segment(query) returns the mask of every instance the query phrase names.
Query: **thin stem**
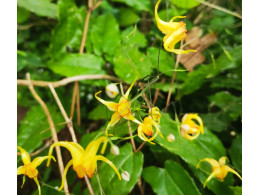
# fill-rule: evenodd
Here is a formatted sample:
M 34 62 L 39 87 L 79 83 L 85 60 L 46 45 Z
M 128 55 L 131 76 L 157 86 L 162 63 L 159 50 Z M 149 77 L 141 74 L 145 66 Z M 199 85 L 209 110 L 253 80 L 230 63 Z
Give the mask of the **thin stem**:
M 68 84 L 76 81 L 87 80 L 100 80 L 98 79 L 111 80 L 116 82 L 120 82 L 120 79 L 116 77 L 108 75 L 77 75 L 79 76 L 68 77 L 63 79 L 59 81 L 52 82 L 44 81 L 35 81 L 31 80 L 32 84 L 35 86 L 44 87 L 48 87 L 49 85 L 50 82 L 54 88 L 67 85 Z M 29 82 L 30 83 L 28 80 L 18 79 L 17 81 L 17 85 L 29 86 Z
M 77 93 L 78 82 L 75 82 L 74 85 L 73 93 L 72 98 L 71 108 L 70 112 L 70 116 L 71 120 L 73 119 L 75 106 Z
M 176 75 L 176 71 L 175 71 L 174 71 L 171 82 L 171 84 L 168 94 L 166 105 L 165 109 L 165 113 L 167 113 L 167 110 L 170 102 L 172 91 L 173 86 Z M 175 65 L 175 70 L 178 68 L 179 63 L 181 56 L 181 54 L 178 54 L 177 57 Z M 183 49 L 183 41 L 182 39 L 180 49 Z
M 152 107 L 153 107 L 153 106 L 149 100 L 148 99 L 145 93 L 144 91 L 142 95 L 149 109 Z M 144 90 L 143 86 L 141 82 L 138 83 L 138 84 L 142 90 Z
M 94 195 L 94 192 L 89 180 L 87 176 L 85 175 L 84 177 L 86 182 L 91 195 Z
M 155 105 L 159 95 L 159 89 L 156 89 L 154 98 L 153 103 L 153 105 Z
M 131 142 L 132 146 L 134 152 L 136 152 L 136 148 L 133 136 L 131 126 L 129 119 L 127 122 L 128 124 L 129 134 L 131 138 Z
M 49 87 L 52 93 L 59 108 L 67 124 L 68 129 L 69 129 L 73 142 L 77 142 L 77 140 L 74 130 L 72 123 L 72 122 L 68 117 L 68 116 L 65 111 L 63 106 L 62 105 L 62 104 L 55 90 L 51 84 L 49 84 Z
M 28 73 L 27 72 L 26 76 L 28 83 L 29 89 L 33 96 L 39 103 L 42 107 L 48 120 L 49 125 L 51 129 L 52 135 L 52 137 L 54 141 L 54 143 L 58 142 L 58 139 L 56 131 L 53 120 L 47 107 L 43 100 L 40 97 L 35 90 L 33 86 L 33 84 L 30 79 L 30 74 Z M 58 146 L 59 147 L 55 147 L 55 148 L 57 155 L 58 162 L 60 174 L 62 179 L 64 168 L 64 167 L 61 154 L 60 147 Z M 67 185 L 67 181 L 65 178 L 64 187 L 65 194 L 69 194 L 68 183 Z
M 79 83 L 77 82 L 78 83 L 77 92 L 77 97 L 76 95 L 77 99 L 76 105 L 77 107 L 77 124 L 79 127 L 81 123 L 80 112 L 80 94 L 79 87 Z
M 92 11 L 92 9 L 89 9 L 88 8 L 86 17 L 85 22 L 84 29 L 82 37 L 80 49 L 79 53 L 82 54 L 84 50 L 85 43 L 86 41 L 88 28 L 90 16 Z
M 140 151 L 143 146 L 145 145 L 146 141 L 144 141 L 138 148 L 136 151 L 136 152 Z

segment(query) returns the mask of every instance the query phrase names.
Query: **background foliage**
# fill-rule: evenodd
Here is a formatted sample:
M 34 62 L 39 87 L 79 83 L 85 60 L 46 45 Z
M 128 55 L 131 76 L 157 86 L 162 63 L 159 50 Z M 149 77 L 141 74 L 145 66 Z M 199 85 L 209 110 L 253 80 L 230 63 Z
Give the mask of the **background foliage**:
M 129 171 L 131 177 L 129 182 L 118 180 L 115 173 L 107 165 L 102 164 L 99 169 L 99 179 L 105 194 L 139 194 L 140 192 L 136 184 L 141 175 L 144 194 L 241 194 L 242 189 L 240 180 L 229 174 L 223 183 L 215 179 L 208 183 L 206 189 L 202 188 L 203 183 L 211 172 L 210 166 L 204 166 L 197 171 L 195 167 L 200 159 L 208 157 L 217 159 L 224 155 L 229 156 L 231 166 L 242 175 L 242 132 L 241 128 L 242 106 L 242 72 L 241 54 L 242 50 L 241 30 L 242 20 L 232 15 L 208 7 L 194 0 L 171 0 L 167 2 L 168 10 L 164 0 L 160 5 L 159 14 L 161 18 L 165 20 L 176 15 L 187 15 L 186 21 L 188 31 L 197 25 L 202 31 L 202 37 L 208 33 L 216 33 L 217 41 L 202 52 L 205 57 L 204 61 L 194 68 L 193 72 L 183 71 L 177 73 L 172 94 L 172 101 L 167 114 L 162 114 L 161 125 L 162 132 L 165 138 L 170 133 L 174 134 L 176 138 L 173 144 L 158 136 L 156 146 L 147 144 L 137 153 L 133 153 L 129 141 L 118 141 L 114 142 L 120 147 L 120 154 L 118 158 L 108 153 L 108 157 L 121 170 Z M 154 6 L 157 1 L 147 0 L 103 0 L 100 6 L 92 12 L 90 19 L 84 54 L 78 55 L 85 22 L 87 6 L 87 1 L 83 0 L 17 0 L 17 21 L 18 25 L 17 36 L 17 79 L 25 79 L 25 74 L 29 71 L 32 80 L 57 81 L 65 77 L 90 74 L 107 74 L 116 76 L 129 85 L 138 76 L 142 82 L 150 82 L 159 75 L 157 82 L 146 92 L 151 102 L 154 98 L 155 91 L 159 89 L 160 95 L 155 105 L 163 111 L 166 105 L 166 101 L 175 64 L 176 57 L 167 52 L 161 47 L 163 35 L 157 28 L 154 18 Z M 104 100 L 109 98 L 105 96 L 104 87 L 111 82 L 104 80 L 80 81 L 81 125 L 77 125 L 75 115 L 74 126 L 78 139 L 84 148 L 92 139 L 102 134 L 112 114 L 94 98 L 94 93 L 102 89 Z M 43 111 L 25 86 L 18 86 L 18 131 L 17 144 L 31 152 L 43 147 L 51 137 L 50 131 L 40 133 L 48 128 L 48 123 Z M 186 113 L 199 113 L 203 120 L 205 127 L 205 134 L 193 141 L 185 140 L 180 136 L 175 116 L 181 117 Z M 52 167 L 46 168 L 43 164 L 39 169 L 42 188 L 42 194 L 59 194 L 55 186 L 61 185 L 57 166 L 54 162 Z M 55 101 L 47 88 L 36 87 L 36 90 L 46 103 L 56 124 L 64 122 Z M 75 171 L 70 170 L 67 177 L 71 193 L 76 194 L 89 194 L 86 184 L 76 177 Z M 56 89 L 67 113 L 69 114 L 72 96 L 73 83 Z M 216 0 L 209 2 L 240 13 L 243 5 L 240 0 L 232 0 L 226 1 Z M 36 194 L 37 190 L 35 183 L 28 179 L 21 190 L 22 177 L 18 176 L 18 194 Z M 121 121 L 115 128 L 115 136 L 128 136 L 128 129 L 125 121 Z M 59 140 L 72 140 L 65 125 L 57 125 Z M 97 195 L 100 193 L 100 187 L 95 176 L 90 180 Z M 134 111 L 140 109 L 144 103 L 143 98 L 138 98 L 134 105 Z M 63 149 L 65 163 L 69 160 L 71 155 Z M 136 136 L 135 141 L 138 146 L 143 142 Z M 129 62 L 129 57 L 136 67 L 135 71 Z M 140 92 L 134 88 L 132 97 Z M 133 133 L 136 134 L 136 125 L 132 124 Z M 178 70 L 186 70 L 181 64 Z M 40 155 L 48 154 L 46 149 Z M 143 116 L 144 112 L 140 112 L 137 116 Z M 17 165 L 21 164 L 19 155 Z M 160 52 L 159 65 L 158 60 L 159 48 Z

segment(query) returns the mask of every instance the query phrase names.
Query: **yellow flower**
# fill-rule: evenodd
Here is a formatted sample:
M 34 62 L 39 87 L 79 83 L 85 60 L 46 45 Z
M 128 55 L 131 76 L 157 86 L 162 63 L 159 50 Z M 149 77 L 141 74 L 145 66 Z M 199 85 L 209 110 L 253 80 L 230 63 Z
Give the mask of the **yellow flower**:
M 182 124 L 180 128 L 181 134 L 183 137 L 189 140 L 193 140 L 197 138 L 198 137 L 200 133 L 204 134 L 204 129 L 202 119 L 197 115 L 199 114 L 185 114 L 182 119 Z M 197 125 L 195 122 L 196 120 L 198 123 Z
M 94 172 L 97 167 L 97 161 L 100 160 L 105 162 L 109 164 L 114 170 L 117 174 L 121 181 L 121 177 L 117 169 L 113 163 L 102 155 L 99 155 L 96 154 L 98 150 L 101 143 L 104 142 L 104 143 L 101 150 L 101 154 L 103 154 L 105 151 L 107 144 L 107 137 L 103 136 L 95 140 L 90 142 L 85 150 L 78 143 L 72 142 L 67 142 L 62 141 L 54 143 L 50 148 L 49 152 L 49 156 L 50 156 L 55 146 L 62 146 L 66 148 L 70 151 L 72 158 L 65 167 L 61 185 L 59 189 L 58 188 L 59 192 L 64 186 L 64 183 L 66 176 L 68 170 L 71 165 L 73 165 L 73 170 L 76 171 L 78 177 L 83 179 L 84 175 L 87 175 L 91 179 L 94 173 Z M 47 163 L 48 167 L 50 163 L 50 159 Z
M 152 144 L 155 144 L 152 141 L 154 140 L 158 133 L 159 133 L 159 134 L 163 139 L 163 135 L 162 135 L 158 124 L 153 120 L 151 116 L 147 116 L 149 117 L 145 117 L 143 123 L 139 124 L 138 129 L 138 134 L 139 138 Z M 153 135 L 153 126 L 155 127 L 156 131 L 155 135 L 153 137 L 149 138 L 148 138 L 144 135 L 151 136 Z
M 140 122 L 131 115 L 131 113 L 130 109 L 131 105 L 128 99 L 129 94 L 135 82 L 136 81 L 134 81 L 129 88 L 125 94 L 120 99 L 119 103 L 109 102 L 102 99 L 97 96 L 97 95 L 102 92 L 100 91 L 95 94 L 96 99 L 100 101 L 102 103 L 107 106 L 108 109 L 115 112 L 112 116 L 110 121 L 106 129 L 106 135 L 108 135 L 108 129 L 116 124 L 121 118 L 126 118 L 124 119 L 130 120 L 138 124 L 140 124 Z
M 191 52 L 198 52 L 195 50 L 186 50 L 174 49 L 176 43 L 185 38 L 186 38 L 186 31 L 187 33 L 186 27 L 186 23 L 182 22 L 174 22 L 172 21 L 178 18 L 184 18 L 187 16 L 176 16 L 172 18 L 169 22 L 166 22 L 160 19 L 157 12 L 159 4 L 160 4 L 161 0 L 158 0 L 158 1 L 155 7 L 155 18 L 157 22 L 157 25 L 160 31 L 165 35 L 163 39 L 165 51 L 173 52 L 177 54 L 183 54 Z
M 154 107 L 150 109 L 149 108 L 149 113 L 152 117 L 152 118 L 155 122 L 159 124 L 160 122 L 160 120 L 161 116 L 160 111 L 158 107 Z
M 54 157 L 53 156 L 49 156 L 39 157 L 35 158 L 31 163 L 31 159 L 30 156 L 22 147 L 18 146 L 17 147 L 21 153 L 21 158 L 24 164 L 24 166 L 22 166 L 18 167 L 17 171 L 17 175 L 21 175 L 22 174 L 26 175 L 30 178 L 34 179 L 38 187 L 39 193 L 39 195 L 41 194 L 41 189 L 37 178 L 38 174 L 38 170 L 36 169 L 43 161 L 47 159 L 51 160 L 52 158 L 55 162 L 56 161 Z
M 199 161 L 199 162 L 196 168 L 198 168 L 200 164 L 200 162 L 205 161 L 209 162 L 211 164 L 212 168 L 212 172 L 210 176 L 208 177 L 203 186 L 205 188 L 207 182 L 211 180 L 215 175 L 216 177 L 216 178 L 221 180 L 222 182 L 224 178 L 225 178 L 228 173 L 229 172 L 230 172 L 236 175 L 242 180 L 241 176 L 234 170 L 225 164 L 227 159 L 228 158 L 224 156 L 220 158 L 219 161 L 217 161 L 214 159 L 209 158 L 205 158 Z

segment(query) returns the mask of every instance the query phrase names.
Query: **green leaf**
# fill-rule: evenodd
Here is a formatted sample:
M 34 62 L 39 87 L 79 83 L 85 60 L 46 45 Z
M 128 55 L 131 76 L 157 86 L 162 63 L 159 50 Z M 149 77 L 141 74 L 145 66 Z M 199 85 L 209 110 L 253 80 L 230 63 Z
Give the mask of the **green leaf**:
M 225 149 L 223 145 L 219 139 L 212 133 L 208 129 L 204 128 L 204 134 L 200 134 L 198 138 L 192 141 L 186 139 L 181 136 L 178 125 L 175 121 L 171 119 L 171 117 L 167 114 L 162 113 L 161 121 L 160 123 L 162 134 L 163 132 L 164 139 L 159 136 L 156 137 L 157 142 L 163 147 L 169 151 L 180 156 L 183 160 L 192 165 L 196 166 L 199 161 L 204 158 L 211 158 L 218 159 L 225 155 Z M 175 138 L 174 142 L 168 142 L 166 138 L 169 134 L 174 134 Z
M 90 74 L 104 74 L 104 72 L 101 68 L 102 64 L 104 63 L 101 57 L 95 56 L 92 54 L 68 54 L 63 58 L 59 61 L 53 61 L 49 63 L 49 68 L 54 71 L 54 72 L 62 75 L 67 77 L 79 75 Z
M 139 16 L 135 13 L 133 9 L 127 8 L 120 8 L 119 11 L 119 25 L 122 26 L 127 26 L 133 24 L 137 23 L 136 22 L 139 18 Z
M 205 127 L 206 127 L 212 131 L 220 132 L 226 130 L 227 130 L 228 126 L 230 121 L 226 118 L 226 115 L 223 115 L 222 112 L 218 112 L 216 113 L 212 113 L 202 114 L 200 115 L 203 121 Z
M 167 52 L 162 49 L 160 50 L 159 63 L 159 71 L 163 73 L 168 76 L 172 76 L 173 74 L 175 63 L 173 60 L 172 56 Z M 158 67 L 158 59 L 159 49 L 154 47 L 149 47 L 147 51 L 148 58 L 150 59 L 153 65 L 153 68 L 157 69 Z
M 231 62 L 229 58 L 224 53 L 215 61 L 215 65 L 214 63 L 207 65 L 200 65 L 200 67 L 194 71 L 187 74 L 188 76 L 183 84 L 181 85 L 180 92 L 177 98 L 178 99 L 185 95 L 192 93 L 200 88 L 204 83 L 208 81 L 207 79 L 212 78 L 216 76 L 222 71 L 235 68 L 241 66 L 242 58 L 242 48 L 243 47 L 239 46 L 235 48 L 234 48 L 230 51 L 230 55 L 231 55 L 233 60 Z
M 147 43 L 147 41 L 144 34 L 139 31 L 136 27 L 131 26 L 125 29 L 125 30 L 121 32 L 121 38 L 126 48 L 133 47 L 138 47 L 142 48 L 146 47 Z
M 234 195 L 242 195 L 242 187 L 238 186 L 230 186 L 230 188 L 234 193 Z
M 93 109 L 93 110 L 89 112 L 88 117 L 89 119 L 94 120 L 100 120 L 98 119 L 108 120 L 110 119 L 113 113 L 114 112 L 109 111 L 103 104 L 101 105 L 99 105 Z
M 27 10 L 23 8 L 19 7 L 17 9 L 17 23 L 20 24 L 24 23 L 29 18 L 30 14 L 31 13 Z
M 231 157 L 232 163 L 239 172 L 242 173 L 242 137 L 240 134 L 239 136 L 235 138 L 232 142 L 232 144 L 229 152 Z
M 163 91 L 164 92 L 169 92 L 171 84 L 169 83 L 156 83 L 151 87 L 154 89 L 159 89 Z M 177 84 L 175 82 L 172 89 L 172 90 L 173 95 L 176 91 L 174 90 L 177 88 Z
M 182 166 L 181 166 L 177 163 L 171 160 L 169 160 L 165 162 L 165 168 L 160 168 L 153 166 L 148 167 L 144 169 L 143 174 L 142 174 L 144 179 L 152 186 L 153 190 L 156 194 L 162 195 L 181 194 L 181 195 L 186 194 L 192 195 L 195 194 L 200 194 L 200 193 L 191 177 Z
M 17 71 L 19 71 L 28 66 L 33 67 L 45 67 L 45 66 L 42 61 L 40 57 L 33 53 L 27 52 L 18 51 L 17 54 Z
M 133 82 L 133 80 L 139 77 L 144 77 L 150 74 L 151 74 L 152 70 L 152 68 L 151 70 L 152 65 L 151 61 L 142 53 L 136 47 L 134 48 L 129 48 L 125 51 L 135 66 L 136 68 L 136 72 L 135 69 L 130 63 L 123 50 L 119 50 L 113 60 L 114 64 L 114 70 L 117 75 L 123 80 L 129 84 Z
M 104 53 L 105 53 L 107 58 L 108 57 L 113 56 L 116 49 L 120 44 L 121 40 L 120 39 L 120 35 L 119 26 L 116 20 L 112 14 L 108 13 L 99 16 L 92 25 L 90 31 L 91 32 L 90 37 L 91 42 L 92 42 L 95 54 L 99 55 L 100 56 Z
M 161 20 L 166 21 L 169 21 L 172 17 L 177 16 L 182 16 L 188 12 L 188 9 L 183 9 L 173 6 L 172 7 L 168 9 L 168 20 L 167 19 L 167 11 L 166 9 L 162 10 L 159 11 L 158 14 Z
M 17 2 L 18 6 L 30 11 L 38 15 L 39 16 L 44 16 L 52 18 L 57 18 L 58 14 L 58 9 L 56 4 L 49 2 L 51 1 L 45 0 L 18 0 Z
M 235 120 L 242 116 L 242 97 L 237 97 L 228 92 L 219 92 L 214 95 L 209 97 L 211 104 L 215 105 L 220 108 L 221 108 L 222 111 L 227 112 L 232 119 Z
M 199 5 L 200 3 L 198 1 L 194 0 L 170 0 L 172 4 L 177 6 L 181 8 L 188 9 L 194 8 L 195 7 Z
M 130 176 L 130 180 L 128 181 L 120 180 L 115 172 L 108 164 L 104 162 L 100 167 L 98 173 L 100 181 L 100 183 L 105 194 L 110 195 L 115 194 L 120 195 L 124 195 L 129 194 L 137 182 L 141 174 L 143 165 L 143 155 L 141 152 L 133 153 L 132 149 L 131 144 L 127 143 L 122 147 L 120 147 L 120 154 L 117 156 L 110 154 L 106 157 L 116 166 L 120 173 L 123 171 L 127 171 L 128 172 Z M 95 192 L 96 195 L 101 194 L 99 189 L 99 185 L 96 176 L 93 176 L 91 180 L 91 184 Z M 86 189 L 87 193 L 89 194 L 88 189 Z
M 72 1 L 60 0 L 59 2 L 58 0 L 59 16 L 59 22 L 57 26 L 53 29 L 50 46 L 50 52 L 53 58 L 57 58 L 59 59 L 61 55 L 67 52 L 67 50 L 72 51 L 76 50 L 78 52 L 80 45 L 82 37 L 84 25 L 85 16 L 86 14 L 85 7 L 78 9 L 74 2 Z
M 143 1 L 137 0 L 113 0 L 111 1 L 125 3 L 127 5 L 136 9 L 140 11 L 144 11 L 144 10 L 149 12 L 152 13 L 151 5 L 151 1 L 149 0 L 141 0 Z
M 27 113 L 24 119 L 20 121 L 20 124 L 18 128 L 17 139 L 17 144 L 23 148 L 29 153 L 33 151 L 38 147 L 41 145 L 43 140 L 52 136 L 51 131 L 50 129 L 42 133 L 41 132 L 49 128 L 49 124 L 47 120 L 47 118 L 41 106 L 33 106 Z M 56 124 L 60 123 L 65 121 L 64 120 L 56 106 L 53 106 L 47 105 L 55 125 Z M 62 129 L 65 125 L 60 125 L 55 127 L 57 132 Z

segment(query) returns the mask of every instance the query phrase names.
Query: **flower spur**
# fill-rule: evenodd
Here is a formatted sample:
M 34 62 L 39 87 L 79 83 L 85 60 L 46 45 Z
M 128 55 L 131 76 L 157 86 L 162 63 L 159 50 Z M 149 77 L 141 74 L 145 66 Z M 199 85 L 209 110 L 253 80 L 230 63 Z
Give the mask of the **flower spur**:
M 54 157 L 53 156 L 49 156 L 39 157 L 35 158 L 31 163 L 31 159 L 30 156 L 27 151 L 25 151 L 22 147 L 18 146 L 17 147 L 21 153 L 21 158 L 24 164 L 24 166 L 22 166 L 18 167 L 17 171 L 17 175 L 21 175 L 22 174 L 26 175 L 30 178 L 34 179 L 34 180 L 37 185 L 39 191 L 39 195 L 41 195 L 41 189 L 37 178 L 38 174 L 38 170 L 36 169 L 44 160 L 49 159 L 49 162 L 52 158 L 55 162 L 56 161 Z
M 62 179 L 62 183 L 59 189 L 58 188 L 59 192 L 64 186 L 64 183 L 66 176 L 69 167 L 73 165 L 73 169 L 77 174 L 78 178 L 83 178 L 86 174 L 88 178 L 92 178 L 93 174 L 97 167 L 97 161 L 100 160 L 105 162 L 109 164 L 114 170 L 117 174 L 120 180 L 121 180 L 121 176 L 118 171 L 114 164 L 109 160 L 103 156 L 101 155 L 97 155 L 97 152 L 101 143 L 105 142 L 104 143 L 101 150 L 101 154 L 105 153 L 106 145 L 107 147 L 108 138 L 104 136 L 101 137 L 91 142 L 90 142 L 86 148 L 85 151 L 78 143 L 72 142 L 63 141 L 57 142 L 52 145 L 49 150 L 49 156 L 50 156 L 55 146 L 62 146 L 66 148 L 70 151 L 72 158 L 67 164 L 64 170 L 63 178 Z M 48 167 L 50 163 L 50 159 L 47 163 Z

